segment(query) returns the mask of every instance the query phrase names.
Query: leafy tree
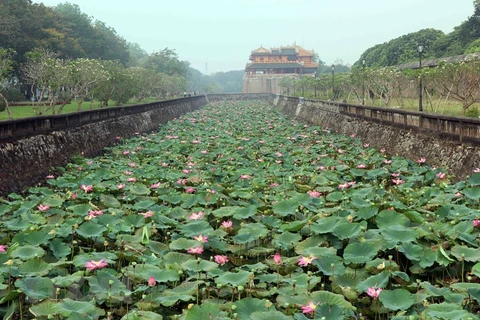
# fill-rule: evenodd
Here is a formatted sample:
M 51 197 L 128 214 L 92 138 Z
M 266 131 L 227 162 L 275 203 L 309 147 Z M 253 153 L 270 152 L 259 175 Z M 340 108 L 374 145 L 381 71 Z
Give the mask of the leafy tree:
M 185 76 L 187 71 L 187 65 L 183 62 L 178 59 L 178 56 L 175 51 L 168 48 L 163 49 L 163 50 L 152 53 L 147 59 L 144 65 L 145 68 L 149 68 L 159 73 L 164 73 L 168 75 L 178 75 Z
M 14 53 L 12 50 L 0 48 L 0 99 L 4 102 L 4 106 L 7 111 L 9 118 L 12 119 L 12 116 L 8 100 L 2 93 L 3 89 L 7 88 L 11 73 L 13 69 L 13 63 L 12 56 Z

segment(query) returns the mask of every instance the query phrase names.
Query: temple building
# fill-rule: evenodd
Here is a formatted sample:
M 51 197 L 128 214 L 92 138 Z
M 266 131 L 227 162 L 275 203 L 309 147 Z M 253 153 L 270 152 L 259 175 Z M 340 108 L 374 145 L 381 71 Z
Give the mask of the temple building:
M 284 46 L 277 48 L 266 49 L 263 46 L 251 52 L 249 59 L 251 62 L 246 65 L 245 74 L 243 81 L 243 93 L 280 93 L 282 89 L 278 86 L 281 79 L 285 77 L 291 77 L 314 76 L 319 65 L 313 61 L 315 54 L 313 50 L 309 51 L 295 44 L 291 46 Z
M 267 49 L 262 46 L 256 50 L 252 51 L 249 60 L 253 62 L 246 65 L 246 75 L 267 74 L 314 74 L 318 67 L 318 64 L 312 61 L 315 53 L 304 49 L 299 46 L 296 45 L 292 46 Z

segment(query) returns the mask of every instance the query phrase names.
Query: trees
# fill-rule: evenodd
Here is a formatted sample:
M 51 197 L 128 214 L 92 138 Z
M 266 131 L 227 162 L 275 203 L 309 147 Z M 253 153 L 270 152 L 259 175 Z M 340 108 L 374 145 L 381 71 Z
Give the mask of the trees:
M 169 75 L 178 75 L 185 76 L 187 71 L 187 65 L 183 62 L 178 59 L 178 55 L 175 51 L 168 48 L 163 49 L 163 50 L 152 53 L 147 59 L 144 65 L 145 68 L 149 68 L 159 73 L 163 73 Z
M 10 74 L 13 69 L 13 63 L 12 56 L 15 52 L 12 50 L 0 48 L 0 98 L 5 105 L 9 118 L 12 119 L 12 116 L 8 101 L 2 93 L 2 89 L 8 88 L 8 81 L 10 78 Z

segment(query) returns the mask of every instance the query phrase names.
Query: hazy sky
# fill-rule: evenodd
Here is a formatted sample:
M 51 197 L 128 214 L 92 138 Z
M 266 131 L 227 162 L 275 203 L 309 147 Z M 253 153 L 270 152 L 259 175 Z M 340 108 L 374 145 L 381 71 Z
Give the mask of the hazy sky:
M 218 71 L 240 70 L 244 68 L 251 51 L 262 45 L 267 48 L 296 43 L 308 49 L 314 49 L 324 62 L 331 63 L 337 60 L 342 60 L 346 63 L 354 63 L 366 49 L 376 44 L 385 42 L 405 34 L 427 28 L 436 28 L 448 33 L 456 26 L 473 14 L 473 0 L 285 0 L 105 0 L 70 0 L 69 2 L 78 4 L 82 11 L 112 27 L 129 42 L 138 42 L 148 53 L 168 47 L 175 49 L 181 60 L 188 60 L 193 67 L 204 73 L 208 63 L 208 74 Z M 51 6 L 66 2 L 61 0 L 33 0 Z

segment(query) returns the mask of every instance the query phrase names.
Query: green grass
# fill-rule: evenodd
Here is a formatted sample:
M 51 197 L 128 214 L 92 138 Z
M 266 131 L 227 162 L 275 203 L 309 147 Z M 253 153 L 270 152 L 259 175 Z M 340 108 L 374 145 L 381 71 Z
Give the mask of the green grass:
M 10 109 L 12 113 L 13 119 L 19 119 L 29 117 L 35 117 L 34 108 L 30 105 L 28 106 L 11 106 Z M 66 105 L 63 109 L 62 114 L 70 113 L 78 111 L 78 105 L 76 101 L 74 101 L 71 103 Z M 100 107 L 100 102 L 95 100 L 92 106 L 90 106 L 90 102 L 83 102 L 81 110 L 84 111 L 92 109 L 96 109 Z M 156 98 L 148 98 L 139 102 L 131 100 L 125 105 L 129 105 L 141 103 L 148 103 L 157 101 L 161 101 Z M 1 112 L 0 113 L 0 121 L 5 120 L 10 120 L 10 119 L 6 110 Z M 50 109 L 41 115 L 51 115 L 52 111 Z M 110 102 L 109 107 L 115 106 L 114 102 Z M 60 105 L 56 105 L 56 112 L 58 112 Z M 175 97 L 171 97 L 168 99 L 172 99 Z

